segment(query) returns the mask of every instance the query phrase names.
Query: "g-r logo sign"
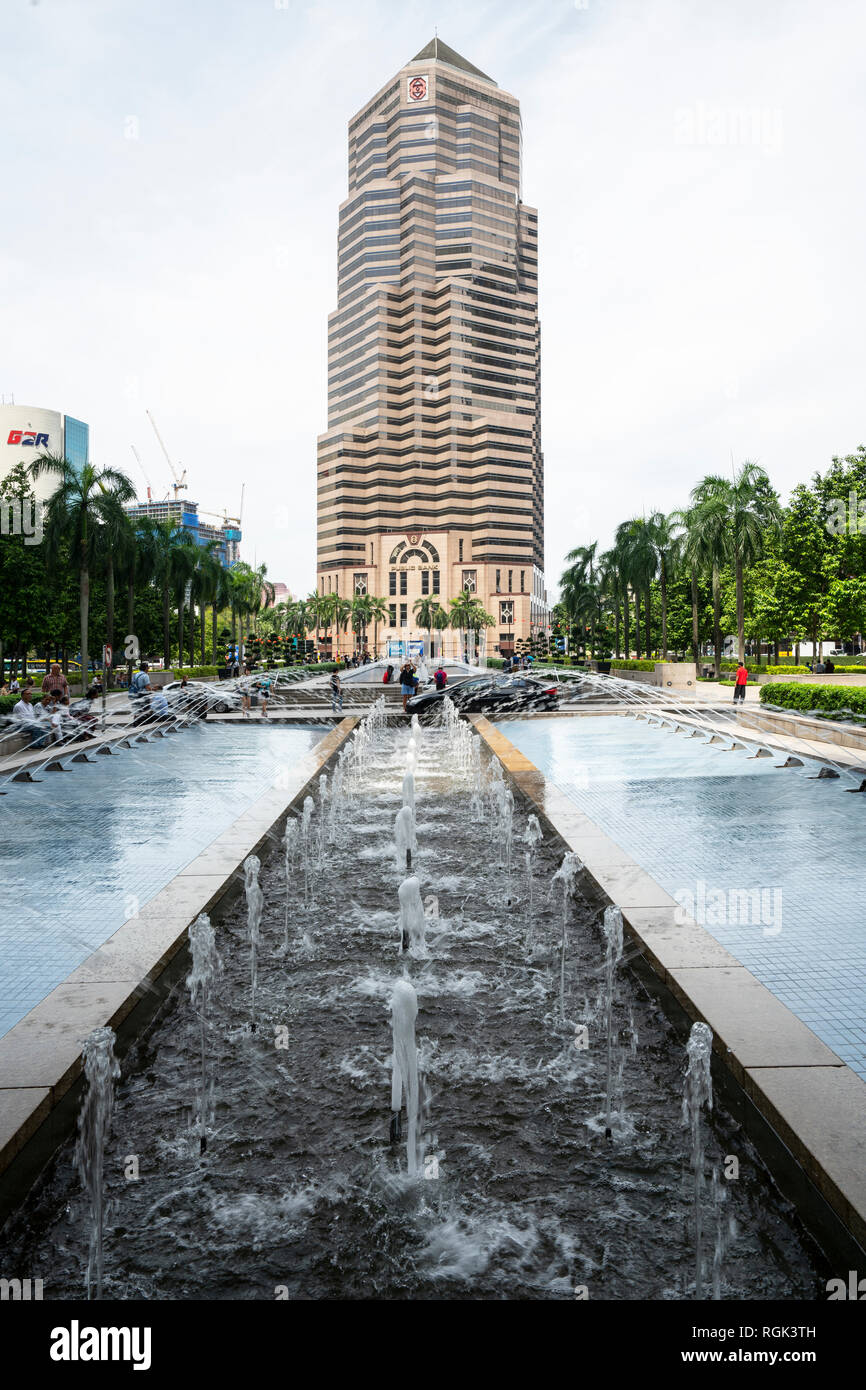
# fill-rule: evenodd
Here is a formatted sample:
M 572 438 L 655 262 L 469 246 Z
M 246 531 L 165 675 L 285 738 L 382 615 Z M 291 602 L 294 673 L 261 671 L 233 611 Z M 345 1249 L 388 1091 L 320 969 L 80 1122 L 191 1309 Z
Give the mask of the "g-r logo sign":
M 13 430 L 8 433 L 7 445 L 19 445 L 31 447 L 48 447 L 49 435 L 45 433 L 38 433 L 32 430 Z

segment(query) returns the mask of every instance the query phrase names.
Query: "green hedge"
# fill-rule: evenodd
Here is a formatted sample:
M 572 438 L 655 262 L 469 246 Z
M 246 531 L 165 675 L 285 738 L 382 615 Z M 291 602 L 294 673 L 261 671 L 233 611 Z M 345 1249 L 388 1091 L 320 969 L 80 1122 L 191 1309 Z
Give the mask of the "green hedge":
M 780 665 L 778 666 L 770 665 L 766 667 L 766 674 L 778 675 L 801 674 L 808 674 L 808 668 L 803 665 Z
M 828 685 L 818 685 L 796 682 L 772 682 L 761 687 L 760 697 L 763 704 L 774 705 L 789 709 L 797 709 L 818 714 L 859 718 L 866 718 L 866 689 Z
M 611 664 L 611 671 L 616 670 L 626 670 L 655 671 L 655 660 L 650 660 L 612 659 Z
M 195 667 L 172 668 L 172 674 L 175 679 L 197 680 L 217 677 L 219 668 L 215 666 L 193 666 Z

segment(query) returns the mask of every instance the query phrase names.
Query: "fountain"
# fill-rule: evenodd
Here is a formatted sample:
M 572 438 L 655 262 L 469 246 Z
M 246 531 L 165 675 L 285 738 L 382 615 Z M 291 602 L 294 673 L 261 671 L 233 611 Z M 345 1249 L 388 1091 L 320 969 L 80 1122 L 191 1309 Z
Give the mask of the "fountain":
M 426 958 L 427 954 L 425 937 L 426 919 L 420 892 L 420 885 L 417 876 L 410 876 L 403 881 L 398 890 L 398 895 L 400 910 L 400 928 L 401 948 L 403 952 L 408 951 L 417 958 Z
M 91 1226 L 86 1279 L 88 1300 L 92 1297 L 95 1283 L 95 1298 L 102 1299 L 104 1222 L 105 1216 L 104 1173 L 105 1146 L 109 1133 L 114 1102 L 114 1082 L 120 1074 L 120 1066 L 114 1054 L 115 1034 L 111 1028 L 103 1027 L 90 1032 L 82 1045 L 83 1067 L 87 1088 L 78 1119 L 78 1139 L 75 1150 L 75 1163 L 89 1198 Z
M 692 1026 L 687 1045 L 687 1059 L 682 1110 L 683 1125 L 689 1125 L 691 1136 L 691 1165 L 693 1173 L 693 1201 L 695 1269 L 695 1299 L 702 1299 L 703 1262 L 702 1245 L 702 1218 L 701 1197 L 704 1181 L 704 1141 L 702 1109 L 711 1111 L 713 1102 L 711 1070 L 711 1061 L 713 1034 L 709 1026 L 701 1021 Z
M 320 793 L 287 823 L 253 879 L 275 919 L 285 906 L 290 871 L 313 878 L 300 919 L 322 950 L 263 951 L 267 923 L 251 930 L 249 898 L 225 901 L 226 939 L 242 943 L 208 973 L 206 918 L 191 929 L 188 989 L 177 990 L 148 1031 L 143 1075 L 133 1069 L 117 1091 L 112 1129 L 133 1154 L 160 1137 L 159 1156 L 142 1183 L 122 1183 L 122 1228 L 109 1218 L 112 1295 L 119 1289 L 115 1244 L 123 1230 L 123 1293 L 129 1298 L 191 1299 L 273 1286 L 275 1249 L 290 1298 L 341 1299 L 364 1287 L 379 1297 L 542 1299 L 572 1296 L 576 1251 L 593 1252 L 592 1293 L 606 1299 L 690 1297 L 694 1254 L 690 1202 L 687 1223 L 669 1220 L 684 1204 L 680 1084 L 671 1085 L 671 1031 L 655 1004 L 622 968 L 622 922 L 612 908 L 605 923 L 606 954 L 600 960 L 595 909 L 583 899 L 578 857 L 560 864 L 562 845 L 516 793 L 510 809 L 516 850 L 513 885 L 530 914 L 502 911 L 503 874 L 491 844 L 509 810 L 500 764 L 483 753 L 465 720 L 424 725 L 420 764 L 439 779 L 421 833 L 448 929 L 426 941 L 427 885 L 405 867 L 415 828 L 404 760 L 410 730 L 385 727 L 376 713 L 360 739 L 361 776 L 352 739 L 330 766 L 328 794 L 320 821 Z M 815 1298 L 817 1266 L 793 1218 L 755 1156 L 741 1182 L 714 1181 L 715 1232 L 706 1176 L 703 1188 L 703 1297 L 713 1297 Z M 91 1232 L 85 1202 L 72 1191 L 67 1153 L 48 1181 L 37 1186 L 3 1239 L 5 1260 L 24 1275 L 50 1268 L 58 1296 L 74 1296 L 81 1282 Z M 260 1046 L 221 1046 L 216 1073 L 217 1007 L 246 1021 L 251 970 L 243 942 L 259 933 L 254 1001 Z M 213 1105 L 217 1075 L 220 1096 L 231 1095 L 230 1162 L 190 1161 L 191 1144 L 215 1146 Z M 590 1028 L 575 1029 L 575 1046 L 595 1049 L 577 1064 L 559 1021 L 592 977 L 600 994 Z M 617 1119 L 617 1146 L 601 1143 L 602 1009 L 608 1034 L 606 1120 Z M 390 1078 L 392 1157 L 383 1162 L 381 1121 L 370 1123 L 370 1097 L 384 1099 Z M 291 1055 L 264 1047 L 265 1020 L 284 1019 L 291 996 Z M 550 984 L 548 962 L 525 952 L 542 942 L 560 950 L 559 979 Z M 382 895 L 383 864 L 396 850 L 397 862 L 396 903 Z M 721 1269 L 733 1217 L 742 1222 L 736 1264 Z M 391 934 L 399 911 L 402 980 L 394 978 Z M 316 869 L 323 818 L 328 817 L 327 873 Z M 393 1054 L 383 1065 L 383 1023 L 389 1003 Z M 624 1062 L 639 1032 L 646 1068 Z M 470 798 L 484 796 L 495 816 L 469 815 Z M 632 1108 L 640 1117 L 632 1135 L 620 1120 Z M 182 1115 L 183 1134 L 169 1133 L 169 1115 Z M 422 1030 L 416 1023 L 421 990 L 427 1007 Z M 165 1259 L 166 1241 L 174 1240 L 182 1257 Z M 431 1111 L 442 1130 L 443 1152 L 432 1132 Z M 466 748 L 465 777 L 451 753 Z M 188 1129 L 192 1084 L 198 1105 Z M 400 847 L 394 820 L 405 811 Z M 587 1120 L 600 1142 L 587 1143 Z M 558 869 L 556 888 L 540 891 Z
M 289 816 L 286 822 L 283 839 L 284 863 L 284 941 L 281 949 L 284 954 L 289 952 L 289 905 L 291 880 L 297 864 L 299 829 L 297 820 Z
M 324 866 L 325 860 L 326 834 L 327 821 L 326 804 L 328 797 L 328 779 L 326 774 L 322 774 L 318 779 L 319 797 L 319 808 L 317 854 L 317 868 L 321 870 Z
M 524 857 L 526 880 L 526 897 L 528 926 L 526 940 L 526 949 L 531 950 L 534 926 L 534 859 L 537 847 L 543 837 L 538 817 L 534 814 L 529 814 L 524 832 L 523 841 L 525 846 Z
M 415 1022 L 418 1011 L 417 995 L 413 986 L 406 978 L 395 982 L 391 1000 L 393 1048 L 391 1103 L 391 1140 L 396 1143 L 402 1136 L 400 1117 L 403 1099 L 405 1095 L 408 1126 L 407 1151 L 408 1173 L 413 1177 L 417 1172 L 417 1136 L 419 1108 L 419 1097 Z
M 570 851 L 565 854 L 562 863 L 554 876 L 554 883 L 558 882 L 562 884 L 561 956 L 560 983 L 560 1019 L 565 1020 L 565 969 L 568 914 L 569 902 L 574 893 L 578 876 L 583 869 L 583 864 L 577 855 Z
M 413 808 L 405 804 L 397 814 L 395 824 L 394 839 L 397 865 L 399 869 L 412 870 L 412 856 L 417 850 L 415 819 Z
M 192 1006 L 197 1011 L 199 1024 L 200 1056 L 200 1088 L 199 1113 L 200 1153 L 204 1153 L 207 1146 L 208 1087 L 206 1034 L 210 1019 L 210 1010 L 216 973 L 220 966 L 215 941 L 215 934 L 207 914 L 200 914 L 189 930 L 189 940 L 192 959 L 192 969 L 186 981 Z
M 610 906 L 604 912 L 603 927 L 606 940 L 604 1014 L 607 1043 L 606 1088 L 606 1117 L 605 1138 L 612 1138 L 612 1068 L 613 1046 L 613 1005 L 615 989 L 615 973 L 623 953 L 623 919 L 621 909 L 616 906 Z
M 414 816 L 415 806 L 415 781 L 414 772 L 410 769 L 404 774 L 402 785 L 402 802 L 404 807 L 409 807 L 412 811 Z
M 305 799 L 303 804 L 301 822 L 301 854 L 304 873 L 304 898 L 305 908 L 309 908 L 313 904 L 314 892 L 314 850 L 312 826 L 312 820 L 315 807 L 313 799 L 309 794 Z
M 244 862 L 244 875 L 247 906 L 247 917 L 251 954 L 250 976 L 251 980 L 251 1032 L 256 1032 L 256 996 L 258 977 L 258 955 L 259 933 L 264 904 L 264 895 L 259 882 L 260 862 L 257 856 L 249 855 Z

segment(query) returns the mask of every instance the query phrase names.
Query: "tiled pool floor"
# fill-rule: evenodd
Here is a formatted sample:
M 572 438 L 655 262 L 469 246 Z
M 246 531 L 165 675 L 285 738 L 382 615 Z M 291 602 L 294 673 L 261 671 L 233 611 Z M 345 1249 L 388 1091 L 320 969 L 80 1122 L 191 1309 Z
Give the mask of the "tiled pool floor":
M 320 726 L 255 729 L 197 725 L 172 738 L 130 748 L 117 757 L 101 757 L 64 773 L 46 773 L 41 783 L 7 783 L 0 805 L 0 879 L 3 885 L 3 910 L 0 916 L 0 1035 L 6 1032 L 221 833 L 327 732 Z
M 501 731 L 558 787 L 624 849 L 708 931 L 862 1077 L 866 1078 L 866 917 L 859 884 L 866 845 L 866 796 L 845 793 L 842 780 L 807 780 L 816 767 L 781 770 L 774 765 L 782 758 L 754 760 L 619 716 L 507 721 Z

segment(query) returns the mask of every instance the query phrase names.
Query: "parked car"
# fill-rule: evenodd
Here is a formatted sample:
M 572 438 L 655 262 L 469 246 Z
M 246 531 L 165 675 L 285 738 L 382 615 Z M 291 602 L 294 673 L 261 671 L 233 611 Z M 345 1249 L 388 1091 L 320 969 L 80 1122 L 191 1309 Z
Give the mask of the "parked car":
M 213 686 L 201 682 L 189 681 L 183 687 L 180 681 L 175 681 L 168 684 L 163 688 L 170 705 L 178 708 L 179 713 L 184 707 L 196 709 L 201 712 L 227 713 L 241 708 L 241 697 L 237 691 Z
M 506 675 L 492 673 L 486 676 L 473 678 L 440 691 L 432 690 L 414 695 L 407 703 L 407 712 L 431 715 L 435 713 L 446 695 L 463 711 L 501 713 L 525 709 L 556 709 L 559 687 L 549 681 L 527 675 Z

